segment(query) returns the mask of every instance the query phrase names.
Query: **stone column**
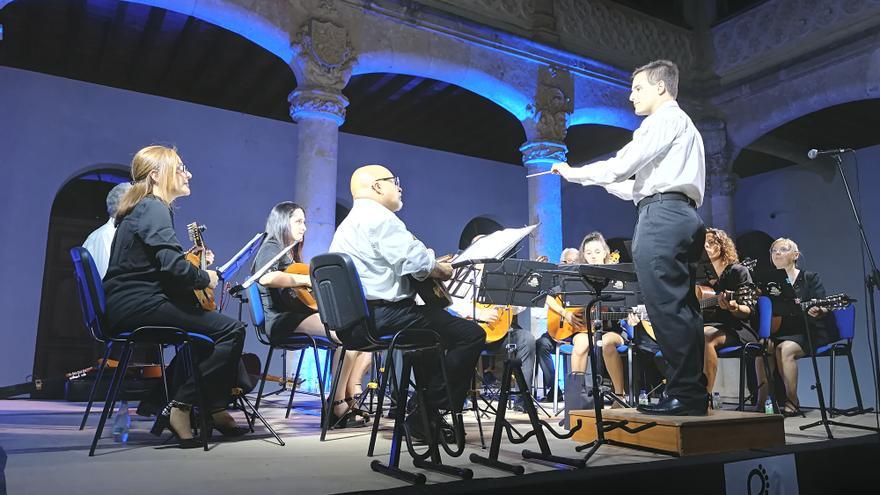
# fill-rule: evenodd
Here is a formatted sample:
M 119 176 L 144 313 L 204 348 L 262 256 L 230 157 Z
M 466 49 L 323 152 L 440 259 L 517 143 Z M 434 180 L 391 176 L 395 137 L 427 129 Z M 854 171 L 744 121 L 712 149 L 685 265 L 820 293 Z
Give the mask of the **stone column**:
M 306 209 L 308 230 L 304 253 L 306 259 L 327 251 L 335 231 L 335 220 L 337 180 L 338 127 L 344 122 L 345 111 L 348 101 L 341 93 L 319 88 L 298 88 L 290 94 L 290 115 L 297 124 L 298 136 L 296 163 L 296 179 L 293 198 L 295 202 L 303 205 Z
M 717 119 L 707 119 L 696 123 L 703 139 L 706 158 L 706 185 L 703 205 L 701 209 L 701 213 L 707 226 L 722 229 L 730 235 L 735 236 L 733 197 L 735 190 L 736 177 L 731 171 L 732 162 L 727 140 L 725 123 Z
M 335 228 L 335 217 L 337 190 L 338 127 L 344 122 L 348 101 L 341 92 L 350 78 L 352 66 L 355 60 L 347 29 L 331 20 L 311 18 L 302 26 L 294 41 L 295 55 L 291 62 L 297 81 L 297 87 L 289 96 L 291 118 L 297 123 L 298 141 L 296 161 L 296 179 L 293 200 L 305 206 L 308 231 L 304 252 L 305 260 L 328 250 Z
M 523 122 L 528 141 L 520 147 L 528 174 L 547 171 L 554 163 L 567 160 L 567 148 L 564 142 L 572 109 L 573 82 L 569 73 L 552 67 L 545 67 L 540 70 L 534 105 L 530 105 L 531 116 Z M 546 255 L 552 262 L 557 262 L 562 251 L 561 180 L 557 175 L 547 175 L 528 179 L 529 224 L 539 224 L 529 241 L 530 259 Z M 546 315 L 543 311 L 533 310 L 530 317 L 532 334 L 538 335 L 546 329 Z
M 564 142 L 570 116 L 573 110 L 573 82 L 569 73 L 551 66 L 540 68 L 534 103 L 529 108 L 531 115 L 523 123 L 528 141 L 520 147 L 528 174 L 547 171 L 553 163 L 567 160 L 566 154 L 568 150 Z M 560 178 L 554 175 L 547 175 L 528 179 L 529 223 L 540 223 L 530 241 L 530 254 L 532 258 L 543 255 L 554 261 L 558 259 L 562 249 L 562 231 Z

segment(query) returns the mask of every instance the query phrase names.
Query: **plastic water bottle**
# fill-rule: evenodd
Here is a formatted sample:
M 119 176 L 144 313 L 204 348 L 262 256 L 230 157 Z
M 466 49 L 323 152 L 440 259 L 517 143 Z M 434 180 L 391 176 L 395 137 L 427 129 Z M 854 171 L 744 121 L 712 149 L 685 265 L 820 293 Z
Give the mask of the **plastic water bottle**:
M 765 414 L 773 414 L 774 410 L 772 400 L 769 396 L 765 402 L 764 407 Z
M 115 442 L 125 443 L 128 440 L 131 423 L 131 418 L 127 401 L 122 401 L 116 415 L 114 416 L 112 433 Z
M 648 405 L 649 403 L 649 398 L 647 394 L 645 389 L 641 389 L 639 394 L 638 401 L 639 405 Z
M 715 392 L 713 393 L 712 402 L 712 406 L 713 410 L 721 410 L 723 405 L 722 399 L 720 395 L 720 392 Z

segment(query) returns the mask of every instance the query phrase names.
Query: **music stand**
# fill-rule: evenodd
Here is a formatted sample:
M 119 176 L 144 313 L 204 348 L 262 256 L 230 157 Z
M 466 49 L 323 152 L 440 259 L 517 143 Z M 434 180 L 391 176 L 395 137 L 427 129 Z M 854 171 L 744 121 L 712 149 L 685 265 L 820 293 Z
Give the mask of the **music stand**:
M 521 455 L 526 459 L 534 459 L 581 468 L 586 464 L 584 460 L 553 455 L 544 432 L 544 427 L 558 439 L 567 439 L 574 435 L 581 427 L 580 422 L 566 434 L 559 434 L 545 421 L 540 420 L 524 377 L 521 361 L 513 355 L 512 349 L 508 347 L 508 355 L 504 363 L 501 390 L 499 398 L 489 456 L 483 456 L 473 453 L 469 456 L 472 462 L 519 475 L 524 473 L 523 466 L 503 462 L 498 460 L 502 435 L 506 432 L 510 442 L 516 444 L 523 443 L 533 436 L 537 439 L 540 449 L 539 453 L 524 448 Z M 555 268 L 555 264 L 516 259 L 508 259 L 490 268 L 484 268 L 483 280 L 476 299 L 489 304 L 532 307 L 543 306 L 543 299 L 551 290 L 553 278 L 544 275 L 548 269 Z M 529 418 L 532 429 L 523 435 L 519 434 L 505 418 L 508 398 L 514 393 L 522 395 L 528 400 L 523 400 L 523 405 Z M 511 393 L 511 374 L 515 377 L 519 391 Z
M 637 279 L 632 262 L 606 265 L 560 265 L 557 269 L 550 272 L 558 275 L 567 276 L 578 275 L 586 285 L 593 289 L 594 294 L 584 306 L 584 314 L 587 319 L 592 313 L 593 307 L 601 301 L 608 301 L 612 296 L 604 293 L 605 289 L 612 280 L 617 280 L 625 282 L 636 282 Z M 598 375 L 598 358 L 597 347 L 594 343 L 594 335 L 592 325 L 587 323 L 586 330 L 588 336 L 590 363 L 592 378 L 596 432 L 596 439 L 592 442 L 576 447 L 576 451 L 589 450 L 583 459 L 584 464 L 594 455 L 602 444 L 615 443 L 605 438 L 605 433 L 619 428 L 631 434 L 637 433 L 656 426 L 657 422 L 650 422 L 635 428 L 627 427 L 628 420 L 612 421 L 603 421 L 602 416 L 602 410 L 606 393 L 600 389 Z

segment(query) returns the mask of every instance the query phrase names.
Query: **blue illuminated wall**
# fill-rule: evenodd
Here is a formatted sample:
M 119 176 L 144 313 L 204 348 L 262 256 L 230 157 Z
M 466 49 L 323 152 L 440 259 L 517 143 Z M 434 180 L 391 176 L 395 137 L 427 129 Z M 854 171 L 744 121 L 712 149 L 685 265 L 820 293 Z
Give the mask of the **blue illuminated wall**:
M 50 207 L 56 194 L 67 181 L 104 163 L 129 163 L 136 149 L 151 143 L 175 144 L 193 173 L 193 195 L 180 201 L 175 214 L 180 239 L 185 239 L 184 226 L 195 219 L 209 227 L 204 238 L 219 259 L 224 261 L 264 226 L 266 214 L 275 203 L 289 199 L 295 185 L 297 125 L 0 66 L 0 156 L 6 187 L 0 201 L 0 256 L 8 262 L 0 264 L 0 277 L 8 282 L 0 306 L 5 322 L 0 328 L 0 384 L 21 382 L 32 371 Z M 340 204 L 351 206 L 347 183 L 352 170 L 363 163 L 382 162 L 401 176 L 405 207 L 400 214 L 411 230 L 439 253 L 456 251 L 462 228 L 475 216 L 488 216 L 507 226 L 523 226 L 528 219 L 524 168 L 358 136 L 340 134 L 338 184 L 315 184 L 311 187 L 336 188 Z M 250 333 L 246 342 L 246 350 L 265 357 L 265 350 Z M 238 308 L 230 306 L 225 313 L 235 315 Z M 280 372 L 277 362 L 272 371 Z

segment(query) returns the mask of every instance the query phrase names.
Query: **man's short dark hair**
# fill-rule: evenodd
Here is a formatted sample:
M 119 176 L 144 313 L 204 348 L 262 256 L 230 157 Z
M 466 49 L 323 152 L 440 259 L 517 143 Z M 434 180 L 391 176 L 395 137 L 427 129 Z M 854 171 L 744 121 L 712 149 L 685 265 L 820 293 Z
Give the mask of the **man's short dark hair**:
M 673 98 L 677 98 L 678 93 L 679 71 L 675 63 L 668 60 L 656 60 L 635 69 L 632 74 L 632 78 L 644 71 L 648 80 L 652 85 L 656 85 L 658 81 L 663 81 L 668 92 Z

